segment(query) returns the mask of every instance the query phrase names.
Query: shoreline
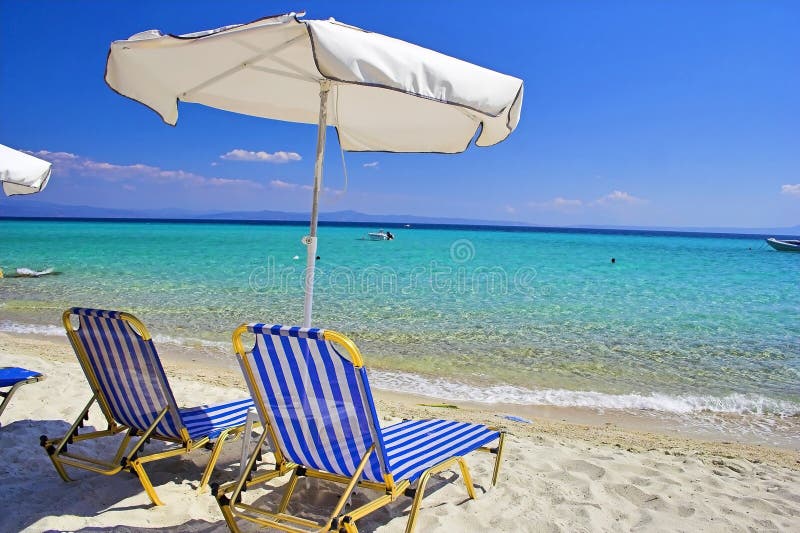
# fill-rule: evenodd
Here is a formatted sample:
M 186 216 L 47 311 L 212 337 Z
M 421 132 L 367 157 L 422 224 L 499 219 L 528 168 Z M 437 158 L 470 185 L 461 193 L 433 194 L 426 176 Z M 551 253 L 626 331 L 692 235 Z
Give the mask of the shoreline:
M 768 460 L 773 464 L 800 470 L 800 438 L 781 440 L 778 444 L 768 443 L 751 435 L 733 435 L 729 432 L 705 430 L 687 427 L 676 417 L 670 420 L 665 413 L 644 411 L 638 414 L 622 410 L 474 402 L 444 400 L 434 397 L 373 387 L 379 413 L 401 418 L 447 418 L 474 421 L 502 428 L 528 439 L 541 434 L 592 441 L 599 440 L 606 444 L 638 450 L 663 449 L 685 454 L 734 456 L 748 460 Z M 229 362 L 192 357 L 190 351 L 170 344 L 157 346 L 167 374 L 187 377 L 214 386 L 247 390 L 233 354 Z M 66 337 L 0 332 L 0 352 L 15 352 L 5 347 L 12 346 L 20 352 L 33 354 L 46 360 L 78 365 Z M 510 420 L 507 416 L 519 417 L 529 422 Z
M 535 382 L 506 381 L 503 373 L 491 374 L 480 368 L 466 378 L 462 375 L 471 368 L 458 367 L 451 373 L 435 372 L 428 367 L 437 361 L 430 358 L 426 366 L 409 366 L 400 355 L 396 366 L 393 358 L 380 357 L 378 349 L 363 342 L 358 343 L 367 356 L 373 387 L 389 390 L 404 390 L 410 394 L 441 399 L 445 401 L 470 402 L 481 405 L 506 404 L 513 406 L 534 406 L 616 412 L 665 413 L 670 417 L 691 416 L 707 412 L 721 417 L 762 415 L 778 419 L 799 421 L 796 433 L 800 433 L 800 397 L 795 393 L 785 396 L 768 395 L 760 389 L 730 387 L 715 391 L 692 388 L 661 387 L 659 382 L 648 384 L 646 379 L 624 384 L 604 382 L 604 376 L 579 382 L 574 389 L 563 376 L 559 379 L 546 376 Z M 205 366 L 239 369 L 235 363 L 228 363 L 232 358 L 229 332 L 216 332 L 216 336 L 187 336 L 178 332 L 162 333 L 170 327 L 156 326 L 152 333 L 159 351 L 183 360 L 191 360 Z M 64 337 L 63 326 L 52 319 L 63 306 L 55 306 L 46 320 L 26 321 L 18 311 L 12 319 L 0 319 L 0 333 L 12 335 L 32 335 L 42 339 L 55 340 Z M 473 353 L 468 351 L 464 357 L 471 360 Z M 238 323 L 230 326 L 231 332 Z

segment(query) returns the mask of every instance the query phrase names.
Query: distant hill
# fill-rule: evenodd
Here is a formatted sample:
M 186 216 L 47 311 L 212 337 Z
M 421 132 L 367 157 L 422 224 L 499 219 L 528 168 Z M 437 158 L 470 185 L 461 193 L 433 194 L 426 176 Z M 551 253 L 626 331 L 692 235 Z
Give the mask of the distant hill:
M 465 225 L 492 225 L 515 226 L 530 226 L 527 224 L 518 222 L 439 217 L 428 217 L 412 215 L 373 215 L 350 210 L 320 213 L 319 220 L 325 222 L 341 222 L 387 224 L 442 224 Z M 310 215 L 306 213 L 271 211 L 265 211 L 217 213 L 195 217 L 210 220 L 247 220 L 270 221 L 308 221 Z
M 54 204 L 26 198 L 21 200 L 4 198 L 0 194 L 0 218 L 55 218 L 64 219 L 77 218 L 191 220 L 305 222 L 309 220 L 309 213 L 264 210 L 260 211 L 220 212 L 201 212 L 174 208 L 168 209 L 137 210 Z M 349 210 L 320 213 L 320 222 L 369 224 L 380 225 L 424 224 L 441 225 L 475 225 L 548 228 L 548 226 L 511 221 L 402 215 L 375 215 Z M 667 227 L 645 226 L 579 225 L 570 228 L 579 229 L 597 229 L 643 231 L 692 232 L 786 236 L 800 236 L 800 225 L 789 227 L 746 228 L 742 227 Z
M 4 199 L 0 200 L 0 218 L 86 218 L 208 220 L 304 222 L 309 220 L 309 213 L 292 212 L 265 210 L 261 211 L 221 212 L 200 212 L 178 209 L 136 210 L 54 204 L 27 199 L 21 201 Z M 374 215 L 351 211 L 337 211 L 333 212 L 320 213 L 319 218 L 321 222 L 336 222 L 403 224 L 435 224 L 529 226 L 518 222 L 438 217 L 429 217 L 410 215 Z
M 0 218 L 7 217 L 36 218 L 129 218 L 136 219 L 141 218 L 145 219 L 152 218 L 191 218 L 197 214 L 189 210 L 174 209 L 156 209 L 152 210 L 122 209 L 56 204 L 34 200 L 27 198 L 18 199 L 0 198 Z

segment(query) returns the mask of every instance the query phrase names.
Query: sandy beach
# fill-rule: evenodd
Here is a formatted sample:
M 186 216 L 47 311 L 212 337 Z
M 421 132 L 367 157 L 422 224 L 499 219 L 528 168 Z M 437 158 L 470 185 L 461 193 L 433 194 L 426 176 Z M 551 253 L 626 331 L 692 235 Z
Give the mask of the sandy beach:
M 516 2 L 511 9 L 487 11 L 486 2 L 310 2 L 305 6 L 281 1 L 63 2 L 1 0 L 0 15 L 0 144 L 0 366 L 40 371 L 45 380 L 20 387 L 0 416 L 0 532 L 224 532 L 258 530 L 255 522 L 300 532 L 321 524 L 340 532 L 610 532 L 800 532 L 800 157 L 799 99 L 800 1 Z
M 702 440 L 633 429 L 604 418 L 583 416 L 580 424 L 556 417 L 530 417 L 531 423 L 513 422 L 500 415 L 508 412 L 460 403 L 456 408 L 426 407 L 418 404 L 437 402 L 394 393 L 378 392 L 378 408 L 387 424 L 400 418 L 442 417 L 478 421 L 507 428 L 509 435 L 498 487 L 490 486 L 491 459 L 479 454 L 469 461 L 478 490 L 478 500 L 468 501 L 457 472 L 445 472 L 430 484 L 416 531 L 774 531 L 793 531 L 800 525 L 800 455 L 797 450 L 715 440 Z M 5 506 L 15 511 L 0 517 L 1 531 L 227 531 L 216 503 L 208 493 L 198 494 L 195 488 L 208 452 L 202 451 L 182 459 L 166 460 L 149 467 L 151 477 L 166 506 L 153 508 L 135 477 L 126 473 L 109 478 L 85 472 L 73 472 L 76 482 L 63 483 L 38 445 L 39 434 L 62 435 L 90 393 L 67 341 L 0 333 L 2 363 L 36 369 L 46 374 L 47 381 L 21 388 L 4 415 L 0 432 L 0 459 Z M 186 405 L 237 398 L 246 394 L 240 378 L 232 370 L 199 366 L 188 359 L 162 355 L 178 401 Z M 359 522 L 360 531 L 396 532 L 404 530 L 410 502 L 401 500 Z M 233 478 L 238 468 L 239 442 L 233 442 L 221 459 L 211 481 L 225 482 Z M 310 482 L 299 491 L 297 502 L 329 503 L 337 497 L 326 485 Z M 273 491 L 262 488 L 257 497 L 269 498 Z M 99 413 L 93 413 L 89 424 L 100 425 Z M 311 504 L 300 512 L 315 513 Z

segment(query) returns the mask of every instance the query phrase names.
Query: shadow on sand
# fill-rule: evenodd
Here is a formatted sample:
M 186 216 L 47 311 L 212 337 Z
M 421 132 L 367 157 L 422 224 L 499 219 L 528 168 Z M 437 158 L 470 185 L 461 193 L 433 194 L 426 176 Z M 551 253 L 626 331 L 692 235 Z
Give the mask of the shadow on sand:
M 0 513 L 0 531 L 19 531 L 30 527 L 43 518 L 66 515 L 89 518 L 106 513 L 119 513 L 132 509 L 148 509 L 153 507 L 136 476 L 127 472 L 106 476 L 75 468 L 66 468 L 73 481 L 65 483 L 57 473 L 45 451 L 39 444 L 39 435 L 62 436 L 69 430 L 69 424 L 61 420 L 18 420 L 0 428 L 0 474 L 2 481 L 4 509 L 14 509 L 13 513 Z M 210 452 L 198 450 L 189 455 L 157 461 L 146 468 L 159 493 L 169 483 L 184 484 L 186 479 L 193 483 L 185 490 L 194 490 Z M 76 451 L 90 455 L 108 458 L 115 450 L 121 436 L 94 441 L 83 442 L 75 446 Z M 119 505 L 129 498 L 136 498 L 136 504 L 129 506 Z M 218 524 L 205 524 L 226 530 L 221 514 Z M 147 451 L 155 451 L 160 444 L 150 443 Z M 221 460 L 215 475 L 228 463 Z M 189 531 L 210 531 L 213 529 L 192 529 Z M 227 473 L 226 481 L 236 474 Z M 14 500 L 25 503 L 14 506 Z M 185 531 L 182 525 L 173 529 Z M 213 498 L 206 493 L 199 497 Z M 87 425 L 86 432 L 95 429 Z M 108 527 L 89 530 L 107 530 Z M 127 528 L 131 531 L 142 528 Z
M 59 477 L 46 453 L 39 444 L 39 435 L 59 436 L 68 431 L 69 425 L 63 420 L 19 420 L 0 428 L 0 472 L 6 509 L 13 509 L 13 513 L 0 513 L 0 531 L 17 531 L 29 528 L 45 530 L 35 525 L 42 519 L 63 516 L 82 517 L 89 523 L 95 517 L 110 513 L 119 514 L 119 522 L 125 523 L 125 511 L 153 508 L 135 475 L 125 472 L 110 477 L 72 468 L 67 471 L 74 481 L 67 483 Z M 181 490 L 195 490 L 209 452 L 199 451 L 178 458 L 171 458 L 148 465 L 148 474 L 168 507 L 170 499 L 163 494 L 165 487 L 172 483 L 183 486 Z M 305 478 L 298 485 L 288 512 L 315 520 L 323 520 L 326 512 L 334 506 L 341 493 L 342 485 Z M 216 522 L 192 517 L 182 524 L 154 528 L 120 525 L 82 528 L 75 531 L 127 533 L 136 531 L 208 533 L 228 531 L 220 513 Z M 371 532 L 396 518 L 407 519 L 411 503 L 411 498 L 402 497 L 393 503 L 358 521 L 359 531 Z M 223 482 L 231 481 L 237 475 L 240 447 L 230 442 L 211 478 Z M 454 472 L 445 472 L 430 479 L 421 514 L 433 512 L 434 504 L 427 504 L 431 495 L 451 483 L 463 490 L 461 476 Z M 282 483 L 288 479 L 287 475 L 273 490 L 269 487 L 256 498 L 245 496 L 247 503 L 275 509 L 282 495 Z M 81 443 L 82 452 L 106 457 L 116 449 L 112 438 L 103 442 Z M 359 489 L 352 499 L 352 506 L 360 506 L 376 495 L 373 491 Z M 239 520 L 242 531 L 259 531 L 255 525 Z M 452 502 L 460 505 L 468 500 L 464 491 L 464 497 Z M 136 499 L 132 506 L 123 503 L 130 498 Z M 206 493 L 197 497 L 211 500 L 212 496 Z M 480 496 L 485 490 L 480 486 L 476 486 Z M 64 527 L 46 531 L 67 531 Z M 191 508 L 181 511 L 191 516 Z M 25 503 L 15 506 L 14 499 Z M 109 523 L 106 515 L 102 523 Z

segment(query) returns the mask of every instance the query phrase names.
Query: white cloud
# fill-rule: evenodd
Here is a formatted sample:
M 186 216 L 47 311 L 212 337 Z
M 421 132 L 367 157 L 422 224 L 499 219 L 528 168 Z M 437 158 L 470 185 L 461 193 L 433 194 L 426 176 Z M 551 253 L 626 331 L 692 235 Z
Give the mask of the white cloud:
M 626 204 L 630 205 L 646 203 L 648 200 L 636 197 L 626 192 L 618 190 L 615 190 L 610 193 L 597 199 L 593 203 L 597 205 L 601 205 Z
M 567 199 L 562 197 L 558 197 L 552 200 L 553 206 L 557 208 L 571 208 L 580 207 L 584 204 L 581 200 L 577 199 Z
M 627 205 L 640 205 L 648 202 L 646 199 L 640 198 L 623 191 L 615 190 L 610 193 L 591 201 L 587 200 L 565 198 L 560 196 L 549 200 L 540 202 L 536 201 L 529 202 L 527 206 L 536 210 L 555 211 L 569 213 L 573 213 L 580 210 L 593 208 L 596 209 Z
M 515 207 L 506 205 L 504 208 L 505 211 L 510 214 L 515 214 L 517 211 Z
M 37 152 L 29 151 L 26 150 L 27 153 L 33 154 L 38 156 L 49 161 L 54 162 L 49 158 L 53 158 L 63 160 L 77 159 L 80 157 L 72 153 L 64 152 L 52 152 L 45 150 L 41 150 Z
M 307 194 L 313 191 L 313 186 L 306 184 L 298 184 L 279 179 L 274 179 L 269 182 L 269 187 L 281 191 L 300 191 L 304 194 Z M 345 191 L 344 190 L 332 189 L 328 187 L 323 187 L 321 194 L 322 197 L 328 200 L 334 200 L 339 198 L 344 195 Z
M 561 197 L 556 197 L 554 199 L 542 202 L 529 202 L 528 206 L 538 210 L 572 211 L 582 207 L 584 204 L 582 200 L 576 199 L 569 199 Z
M 177 183 L 194 186 L 263 188 L 261 184 L 250 180 L 212 177 L 208 177 L 182 170 L 165 170 L 161 168 L 140 163 L 128 165 L 120 165 L 107 162 L 97 161 L 74 154 L 65 152 L 52 152 L 45 150 L 41 150 L 32 154 L 53 163 L 53 170 L 55 174 L 88 177 L 110 182 L 126 182 L 130 180 L 162 184 Z
M 298 188 L 298 185 L 278 179 L 270 180 L 269 186 L 273 188 L 287 190 L 294 189 Z
M 781 186 L 781 193 L 783 194 L 795 196 L 800 196 L 800 183 L 796 184 L 785 184 Z
M 365 168 L 373 168 L 377 169 L 379 167 L 379 163 L 378 161 L 374 161 L 372 162 L 364 163 L 363 166 Z
M 241 149 L 234 149 L 220 156 L 221 159 L 231 161 L 264 162 L 282 164 L 292 161 L 300 161 L 302 158 L 298 153 L 294 152 L 278 151 L 273 153 L 269 153 L 264 151 L 249 151 Z

